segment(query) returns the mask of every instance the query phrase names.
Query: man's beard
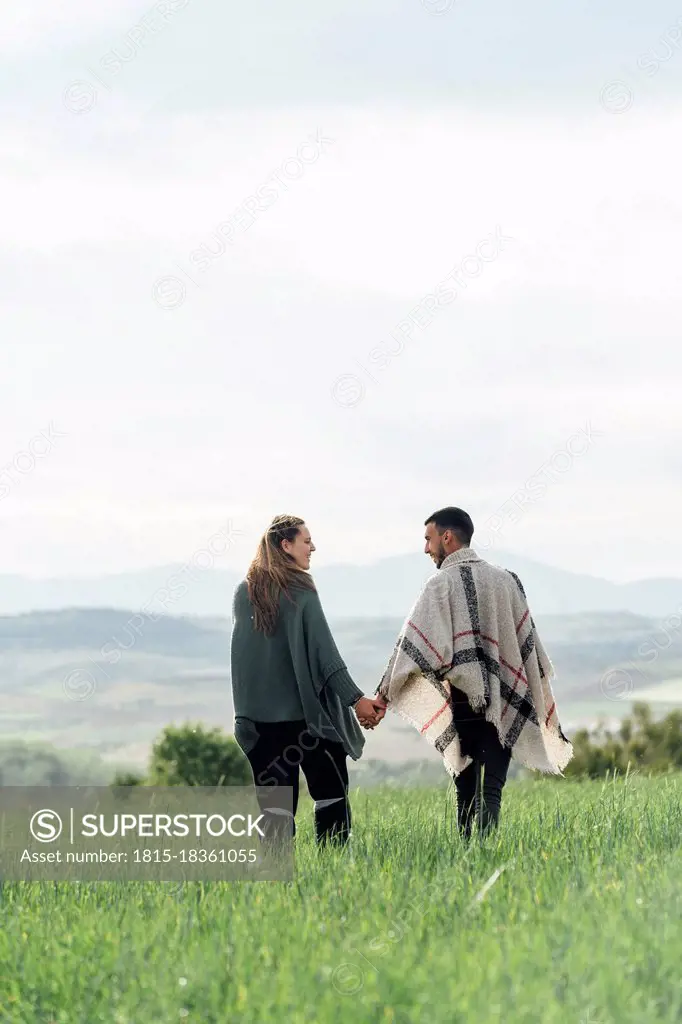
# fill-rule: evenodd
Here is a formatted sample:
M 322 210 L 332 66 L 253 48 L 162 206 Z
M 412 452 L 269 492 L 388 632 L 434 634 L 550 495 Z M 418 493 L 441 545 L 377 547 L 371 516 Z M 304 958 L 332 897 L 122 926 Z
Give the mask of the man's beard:
M 436 563 L 438 570 L 447 556 L 441 541 L 439 548 L 436 558 Z

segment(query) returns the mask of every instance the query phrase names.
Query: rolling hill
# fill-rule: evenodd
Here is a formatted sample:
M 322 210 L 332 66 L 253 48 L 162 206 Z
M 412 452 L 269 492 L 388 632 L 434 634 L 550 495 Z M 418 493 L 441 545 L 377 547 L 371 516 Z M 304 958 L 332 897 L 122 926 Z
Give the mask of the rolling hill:
M 104 608 L 36 612 L 0 618 L 0 737 L 48 742 L 60 747 L 95 750 L 115 762 L 143 765 L 152 741 L 167 724 L 193 720 L 232 729 L 229 669 L 230 619 L 175 617 L 144 620 L 135 612 Z M 675 635 L 654 662 L 645 662 L 637 651 L 644 641 L 656 636 L 657 622 L 632 613 L 590 612 L 565 616 L 537 615 L 538 627 L 559 674 L 555 686 L 564 728 L 569 731 L 602 715 L 615 720 L 629 711 L 631 699 L 651 697 L 659 710 L 682 702 L 682 651 Z M 367 618 L 358 616 L 330 619 L 336 641 L 357 683 L 372 693 L 384 668 L 403 619 L 396 617 Z M 367 757 L 395 762 L 438 758 L 413 730 L 391 715 L 382 726 L 368 737 Z M 606 670 L 628 665 L 626 683 L 620 675 L 615 685 L 603 683 Z

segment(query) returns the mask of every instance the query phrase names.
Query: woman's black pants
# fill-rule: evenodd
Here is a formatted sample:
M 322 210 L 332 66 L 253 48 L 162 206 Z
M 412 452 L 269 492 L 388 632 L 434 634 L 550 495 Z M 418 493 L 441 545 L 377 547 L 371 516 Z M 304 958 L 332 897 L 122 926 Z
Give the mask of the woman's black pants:
M 455 780 L 458 808 L 458 828 L 465 839 L 470 837 L 474 820 L 478 821 L 480 834 L 484 835 L 498 825 L 501 805 L 502 791 L 506 781 L 511 755 L 510 749 L 502 747 L 495 725 L 486 721 L 483 713 L 472 711 L 465 693 L 452 686 L 452 703 L 454 724 L 459 736 L 463 753 L 472 757 L 472 762 Z
M 299 794 L 299 767 L 303 771 L 311 797 L 315 802 L 315 829 L 318 843 L 323 844 L 332 839 L 341 844 L 348 840 L 351 827 L 351 814 L 348 796 L 349 780 L 347 766 L 347 756 L 342 744 L 323 739 L 310 733 L 304 720 L 277 723 L 255 722 L 259 737 L 256 744 L 247 754 L 257 789 L 260 809 L 264 816 L 264 832 L 268 838 L 295 836 L 295 824 L 293 818 L 276 794 L 283 787 L 291 787 L 293 791 L 293 817 L 296 813 Z

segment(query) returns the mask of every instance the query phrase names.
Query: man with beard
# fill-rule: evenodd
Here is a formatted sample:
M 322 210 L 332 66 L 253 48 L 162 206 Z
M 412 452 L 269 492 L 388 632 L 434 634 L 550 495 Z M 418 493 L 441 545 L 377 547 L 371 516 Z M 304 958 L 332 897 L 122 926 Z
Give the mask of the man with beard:
M 469 546 L 475 529 L 469 515 L 459 507 L 446 507 L 430 515 L 425 523 L 425 553 L 433 559 L 438 571 L 428 579 L 405 622 L 377 691 L 389 706 L 417 728 L 441 754 L 447 771 L 454 777 L 457 794 L 459 830 L 468 839 L 475 815 L 482 835 L 498 825 L 502 794 L 511 758 L 529 768 L 559 775 L 572 756 L 572 746 L 561 729 L 550 681 L 555 672 L 537 634 L 521 581 L 513 572 L 485 561 Z

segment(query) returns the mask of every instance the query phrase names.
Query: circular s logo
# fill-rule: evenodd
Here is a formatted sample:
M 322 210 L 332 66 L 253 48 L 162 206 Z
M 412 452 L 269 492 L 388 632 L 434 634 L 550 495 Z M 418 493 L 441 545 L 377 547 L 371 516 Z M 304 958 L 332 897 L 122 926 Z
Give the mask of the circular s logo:
M 610 700 L 623 700 L 628 698 L 633 691 L 634 687 L 632 676 L 623 668 L 618 668 L 607 671 L 600 680 L 600 688 L 605 697 Z
M 363 384 L 356 374 L 345 374 L 336 379 L 331 389 L 333 398 L 337 404 L 344 408 L 351 408 L 357 405 L 362 399 L 365 393 L 365 389 Z
M 63 826 L 62 820 L 57 812 L 49 809 L 43 809 L 35 813 L 32 817 L 30 823 L 30 832 L 37 841 L 46 843 L 55 841 L 61 834 Z
M 364 985 L 364 975 L 361 969 L 354 964 L 346 962 L 335 969 L 332 975 L 332 982 L 336 991 L 343 995 L 356 995 Z

